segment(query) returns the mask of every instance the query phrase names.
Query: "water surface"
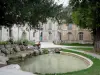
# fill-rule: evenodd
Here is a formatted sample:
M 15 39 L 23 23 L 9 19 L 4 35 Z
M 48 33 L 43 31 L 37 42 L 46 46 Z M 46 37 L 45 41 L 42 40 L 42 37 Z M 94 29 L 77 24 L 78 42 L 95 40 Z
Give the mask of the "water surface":
M 87 64 L 82 60 L 76 57 L 66 55 L 58 54 L 44 54 L 46 55 L 42 55 L 34 57 L 28 59 L 23 62 L 20 63 L 20 65 L 22 69 L 22 70 L 35 73 L 43 73 L 41 74 L 50 73 L 63 73 L 75 71 L 87 68 Z

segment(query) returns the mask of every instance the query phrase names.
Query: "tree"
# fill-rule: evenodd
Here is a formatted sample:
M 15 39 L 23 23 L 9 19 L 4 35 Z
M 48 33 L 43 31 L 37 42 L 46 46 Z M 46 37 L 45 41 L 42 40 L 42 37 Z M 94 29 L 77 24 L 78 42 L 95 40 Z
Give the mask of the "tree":
M 91 30 L 93 34 L 94 38 L 94 49 L 95 51 L 99 51 L 100 53 L 100 34 L 99 36 L 100 28 L 100 10 L 99 12 L 100 8 L 100 0 L 70 0 L 69 4 L 72 9 L 72 18 L 74 23 L 75 23 L 79 26 L 83 28 L 85 28 Z
M 58 13 L 56 18 L 58 21 L 58 23 L 72 23 L 71 12 L 70 7 L 68 5 L 67 7 L 62 9 L 61 12 Z
M 25 25 L 23 24 L 27 23 L 30 25 L 28 26 L 37 27 L 41 21 L 42 24 L 43 23 L 47 21 L 47 18 L 54 18 L 58 15 L 55 14 L 59 13 L 60 9 L 61 11 L 62 6 L 61 5 L 57 5 L 56 2 L 55 4 L 53 0 L 0 0 L 0 14 L 1 12 L 0 17 L 0 26 L 5 26 L 9 27 L 10 35 L 11 33 L 11 28 L 13 25 L 14 24 L 18 24 Z

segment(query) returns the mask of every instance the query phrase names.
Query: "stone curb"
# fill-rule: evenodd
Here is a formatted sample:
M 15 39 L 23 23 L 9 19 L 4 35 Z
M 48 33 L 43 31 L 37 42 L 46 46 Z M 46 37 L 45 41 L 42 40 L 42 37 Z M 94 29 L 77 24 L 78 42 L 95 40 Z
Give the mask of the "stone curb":
M 66 52 L 60 51 L 61 54 L 66 54 L 73 55 L 75 57 L 82 59 L 88 66 L 86 69 L 90 68 L 93 64 L 93 62 L 88 58 L 81 55 L 69 52 Z

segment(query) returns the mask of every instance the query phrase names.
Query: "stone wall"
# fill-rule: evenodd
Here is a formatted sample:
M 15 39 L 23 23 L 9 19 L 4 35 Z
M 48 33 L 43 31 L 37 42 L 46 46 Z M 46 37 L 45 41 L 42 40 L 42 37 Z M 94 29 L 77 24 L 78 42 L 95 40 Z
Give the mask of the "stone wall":
M 15 41 L 21 40 L 23 35 L 22 35 L 24 31 L 26 33 L 26 40 L 30 40 L 30 41 L 39 41 L 39 30 L 37 30 L 35 31 L 35 29 L 32 29 L 32 28 L 30 29 L 29 26 L 26 23 L 25 26 L 20 26 L 18 27 L 18 25 L 14 24 L 13 27 L 11 28 L 11 37 Z M 5 27 L 3 26 L 1 27 L 1 29 L 0 29 L 0 41 L 8 41 L 10 39 L 10 35 L 9 35 L 9 28 L 8 27 Z M 35 36 L 33 36 L 33 33 Z M 34 33 L 35 33 L 35 34 Z

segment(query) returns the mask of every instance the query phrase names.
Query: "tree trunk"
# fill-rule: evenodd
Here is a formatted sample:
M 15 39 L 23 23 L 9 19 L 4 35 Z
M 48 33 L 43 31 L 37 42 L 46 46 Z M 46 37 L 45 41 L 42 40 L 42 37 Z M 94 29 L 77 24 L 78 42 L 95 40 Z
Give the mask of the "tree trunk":
M 96 29 L 96 34 L 94 36 L 94 49 L 96 52 L 100 52 L 100 27 Z

